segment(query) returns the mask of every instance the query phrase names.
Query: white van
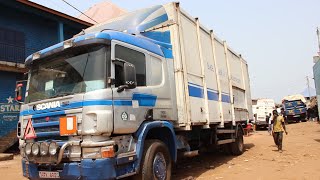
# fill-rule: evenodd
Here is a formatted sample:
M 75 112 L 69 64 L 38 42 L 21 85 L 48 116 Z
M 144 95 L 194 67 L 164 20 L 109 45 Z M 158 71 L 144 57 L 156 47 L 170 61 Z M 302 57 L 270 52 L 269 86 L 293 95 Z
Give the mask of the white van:
M 255 123 L 257 128 L 264 127 L 268 127 L 268 117 L 270 117 L 270 115 L 275 108 L 275 103 L 273 99 L 255 99 L 257 100 L 252 100 L 252 105 L 254 117 L 254 123 Z

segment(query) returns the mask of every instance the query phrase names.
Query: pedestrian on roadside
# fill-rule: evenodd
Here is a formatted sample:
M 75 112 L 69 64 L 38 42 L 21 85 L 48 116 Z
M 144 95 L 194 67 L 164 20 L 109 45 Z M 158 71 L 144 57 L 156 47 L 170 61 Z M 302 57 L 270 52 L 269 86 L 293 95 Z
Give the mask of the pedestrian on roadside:
M 286 130 L 284 117 L 279 115 L 277 111 L 275 110 L 273 110 L 273 122 L 274 120 L 273 129 L 273 134 L 275 142 L 278 148 L 278 151 L 281 152 L 282 152 L 282 146 L 283 136 L 283 132 L 285 132 L 287 136 L 288 132 Z
M 269 113 L 269 119 L 267 123 L 268 123 L 268 132 L 271 136 L 272 135 L 273 127 L 273 117 L 271 113 Z
M 284 109 L 285 108 L 281 108 L 281 113 L 280 113 L 283 117 L 284 118 L 284 122 L 287 123 L 287 118 L 286 113 Z

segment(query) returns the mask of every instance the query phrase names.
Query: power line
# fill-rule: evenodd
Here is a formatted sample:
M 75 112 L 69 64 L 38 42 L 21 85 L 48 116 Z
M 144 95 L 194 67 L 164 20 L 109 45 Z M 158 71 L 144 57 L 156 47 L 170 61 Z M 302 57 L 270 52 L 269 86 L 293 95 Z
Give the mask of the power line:
M 81 11 L 69 3 L 65 0 L 61 0 L 64 2 L 68 5 L 70 6 L 79 12 L 93 21 L 97 23 L 99 23 L 93 19 L 85 14 Z

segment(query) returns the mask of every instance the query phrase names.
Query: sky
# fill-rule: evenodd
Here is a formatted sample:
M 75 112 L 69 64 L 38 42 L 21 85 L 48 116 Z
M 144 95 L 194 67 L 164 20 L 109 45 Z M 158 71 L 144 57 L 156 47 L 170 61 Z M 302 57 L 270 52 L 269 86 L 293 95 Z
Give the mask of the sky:
M 217 0 L 180 0 L 181 7 L 194 17 L 199 17 L 201 23 L 209 29 L 213 29 L 216 35 L 221 39 L 226 40 L 229 46 L 235 51 L 243 56 L 248 63 L 250 75 L 252 98 L 271 98 L 279 102 L 285 96 L 303 92 L 307 86 L 307 80 L 306 76 L 309 76 L 310 86 L 314 87 L 312 68 L 313 64 L 313 57 L 319 52 L 316 33 L 316 27 L 320 25 L 319 10 L 320 4 L 320 0 L 270 0 L 266 1 L 246 0 L 231 0 L 227 1 Z M 164 4 L 172 1 L 166 0 L 141 0 L 137 1 L 127 0 L 114 0 L 113 3 L 126 10 L 131 11 L 142 8 L 160 4 Z M 67 5 L 61 0 L 32 0 L 32 1 L 68 14 L 74 16 L 79 16 L 78 12 Z M 101 0 L 66 0 L 71 4 L 83 11 Z

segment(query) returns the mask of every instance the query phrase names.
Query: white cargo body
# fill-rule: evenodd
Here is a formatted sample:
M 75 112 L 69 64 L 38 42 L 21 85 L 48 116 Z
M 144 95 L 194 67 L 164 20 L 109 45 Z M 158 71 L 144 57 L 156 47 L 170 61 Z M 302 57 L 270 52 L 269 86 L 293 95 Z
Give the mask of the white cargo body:
M 165 7 L 169 17 L 174 25 L 162 29 L 165 30 L 170 29 L 174 62 L 174 71 L 176 90 L 178 117 L 179 126 L 189 128 L 193 125 L 199 125 L 220 124 L 222 128 L 226 122 L 231 122 L 234 126 L 237 121 L 244 121 L 252 117 L 252 111 L 250 85 L 248 71 L 248 66 L 245 60 L 241 56 L 230 49 L 225 41 L 221 41 L 214 35 L 213 31 L 207 29 L 201 25 L 198 18 L 193 18 L 180 8 L 175 3 L 171 3 L 164 6 Z

